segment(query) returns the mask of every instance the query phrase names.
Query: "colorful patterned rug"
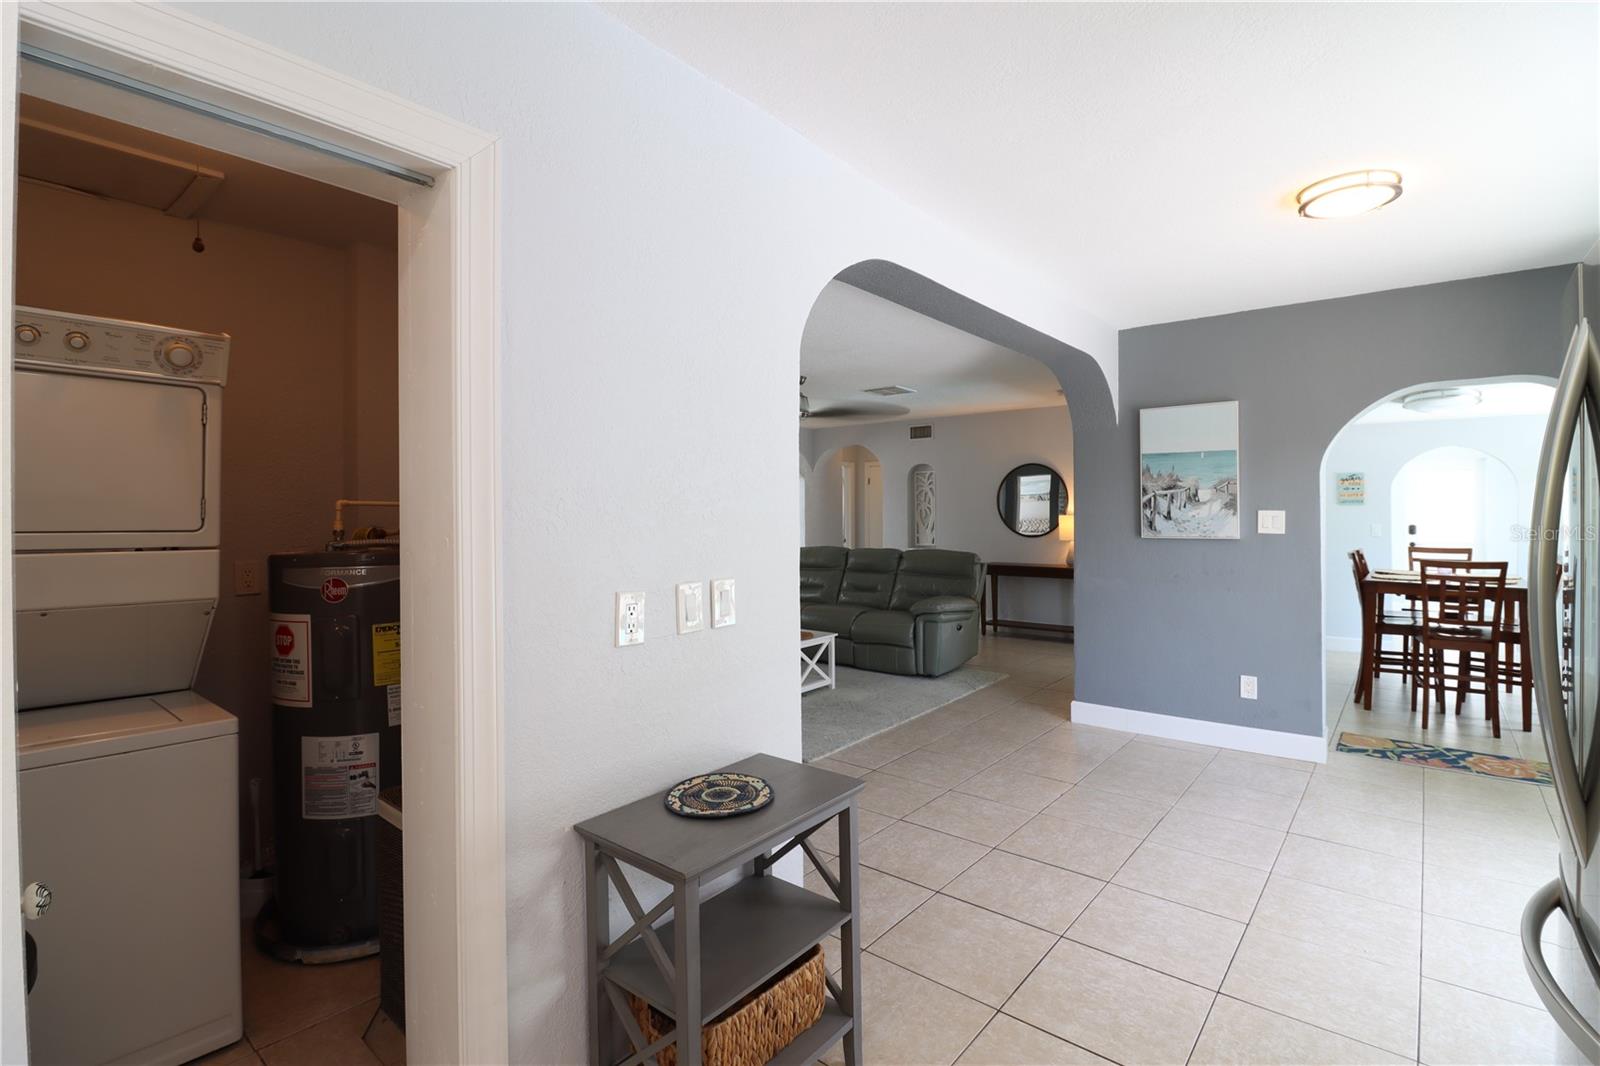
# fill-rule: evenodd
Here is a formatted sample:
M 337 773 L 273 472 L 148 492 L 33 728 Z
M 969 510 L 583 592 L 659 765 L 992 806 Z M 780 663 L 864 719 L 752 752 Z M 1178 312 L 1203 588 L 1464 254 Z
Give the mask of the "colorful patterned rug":
M 1337 751 L 1364 755 L 1399 762 L 1504 779 L 1549 785 L 1553 783 L 1550 764 L 1538 761 L 1388 738 L 1342 732 L 1337 747 Z

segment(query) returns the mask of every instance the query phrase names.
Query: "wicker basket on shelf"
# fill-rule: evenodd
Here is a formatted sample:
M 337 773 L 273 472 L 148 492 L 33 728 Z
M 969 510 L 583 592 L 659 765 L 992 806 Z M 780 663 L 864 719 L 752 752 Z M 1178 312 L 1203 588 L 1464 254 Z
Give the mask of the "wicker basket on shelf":
M 822 1017 L 825 998 L 825 961 L 820 947 L 816 947 L 702 1029 L 703 1066 L 762 1066 Z M 639 998 L 629 995 L 630 1006 L 648 1045 L 673 1029 L 674 1021 Z M 658 1066 L 676 1066 L 678 1058 L 676 1045 L 665 1048 L 656 1055 Z

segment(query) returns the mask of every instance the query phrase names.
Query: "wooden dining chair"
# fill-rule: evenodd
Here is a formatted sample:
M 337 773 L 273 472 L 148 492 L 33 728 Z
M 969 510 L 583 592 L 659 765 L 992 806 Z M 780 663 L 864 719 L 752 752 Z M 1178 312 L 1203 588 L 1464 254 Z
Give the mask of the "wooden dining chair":
M 1499 705 L 1501 661 L 1506 615 L 1504 609 L 1507 563 L 1491 561 L 1437 561 L 1420 559 L 1422 603 L 1420 645 L 1423 730 L 1428 728 L 1432 695 L 1438 695 L 1441 714 L 1445 711 L 1445 688 L 1454 681 L 1457 714 L 1467 694 L 1483 694 L 1494 737 L 1501 736 Z M 1447 652 L 1456 652 L 1457 660 L 1453 665 L 1444 658 Z
M 1407 550 L 1408 568 L 1416 571 L 1423 560 L 1444 561 L 1452 560 L 1471 561 L 1473 556 L 1473 547 L 1425 547 L 1410 543 Z
M 1418 676 L 1419 666 L 1417 655 L 1420 629 L 1418 612 L 1411 611 L 1387 612 L 1381 599 L 1375 604 L 1373 618 L 1367 615 L 1364 583 L 1370 571 L 1364 552 L 1357 548 L 1349 553 L 1358 601 L 1362 611 L 1362 623 L 1364 631 L 1371 627 L 1373 653 L 1368 676 L 1363 679 L 1363 693 L 1370 693 L 1371 687 L 1382 673 L 1398 674 L 1414 682 Z M 1401 647 L 1398 651 L 1385 649 L 1384 638 L 1389 636 L 1401 637 Z M 1413 709 L 1415 705 L 1415 696 L 1413 692 Z

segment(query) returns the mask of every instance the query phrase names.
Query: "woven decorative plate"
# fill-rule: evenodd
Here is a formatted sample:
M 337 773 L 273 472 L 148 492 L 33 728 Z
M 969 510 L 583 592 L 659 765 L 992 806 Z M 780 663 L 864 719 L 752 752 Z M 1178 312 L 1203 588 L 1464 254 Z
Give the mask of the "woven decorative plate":
M 670 812 L 684 817 L 703 818 L 728 817 L 751 813 L 768 805 L 774 797 L 769 783 L 757 776 L 738 773 L 712 773 L 693 777 L 677 784 L 664 797 L 665 806 Z

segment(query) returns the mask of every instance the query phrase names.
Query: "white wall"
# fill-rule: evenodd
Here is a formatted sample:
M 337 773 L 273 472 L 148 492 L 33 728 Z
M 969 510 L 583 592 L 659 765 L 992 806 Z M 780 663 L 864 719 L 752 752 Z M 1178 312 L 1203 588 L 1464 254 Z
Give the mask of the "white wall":
M 791 461 L 801 329 L 822 286 L 848 264 L 886 258 L 1099 358 L 1115 388 L 1115 331 L 1077 310 L 1060 284 L 1027 271 L 908 206 L 592 7 L 573 5 L 184 4 L 182 8 L 502 136 L 504 620 L 505 663 L 510 1053 L 517 1063 L 572 1063 L 586 1059 L 583 902 L 577 820 L 757 750 L 798 759 L 801 716 L 791 677 L 799 609 L 795 592 L 797 492 L 772 475 Z M 669 605 L 675 582 L 729 576 L 738 580 L 738 625 L 674 636 Z M 612 647 L 613 593 L 621 588 L 647 591 L 646 644 L 621 650 Z
M 837 494 L 839 449 L 862 444 L 880 459 L 884 472 L 884 546 L 902 548 L 910 547 L 910 469 L 925 462 L 934 470 L 936 495 L 935 546 L 976 552 L 987 561 L 1024 562 L 1062 562 L 1068 546 L 1054 535 L 1032 538 L 1013 533 L 999 518 L 995 496 L 1003 475 L 1022 463 L 1039 462 L 1053 467 L 1073 487 L 1073 448 L 1071 416 L 1066 406 L 935 419 L 932 439 L 910 440 L 908 421 L 800 430 L 802 451 L 814 460 L 807 496 L 807 540 L 814 544 L 837 544 L 838 505 L 828 503 Z M 1002 581 L 1001 597 L 1004 616 L 1020 620 L 1072 623 L 1072 583 L 1008 578 Z
M 1360 616 L 1347 553 L 1356 548 L 1364 550 L 1371 566 L 1405 565 L 1404 555 L 1394 558 L 1398 532 L 1391 516 L 1391 489 L 1396 475 L 1410 460 L 1432 449 L 1449 446 L 1473 448 L 1505 463 L 1516 483 L 1515 500 L 1500 507 L 1485 527 L 1496 526 L 1491 543 L 1499 543 L 1515 574 L 1525 570 L 1526 546 L 1512 541 L 1511 526 L 1528 524 L 1531 513 L 1534 474 L 1545 427 L 1543 414 L 1472 419 L 1454 419 L 1414 423 L 1351 423 L 1329 446 L 1323 472 L 1324 558 L 1325 582 L 1324 618 L 1326 647 L 1338 650 L 1357 650 L 1360 633 Z M 1336 474 L 1350 471 L 1366 474 L 1366 504 L 1338 505 L 1335 489 Z M 1421 530 L 1418 543 L 1427 541 Z

